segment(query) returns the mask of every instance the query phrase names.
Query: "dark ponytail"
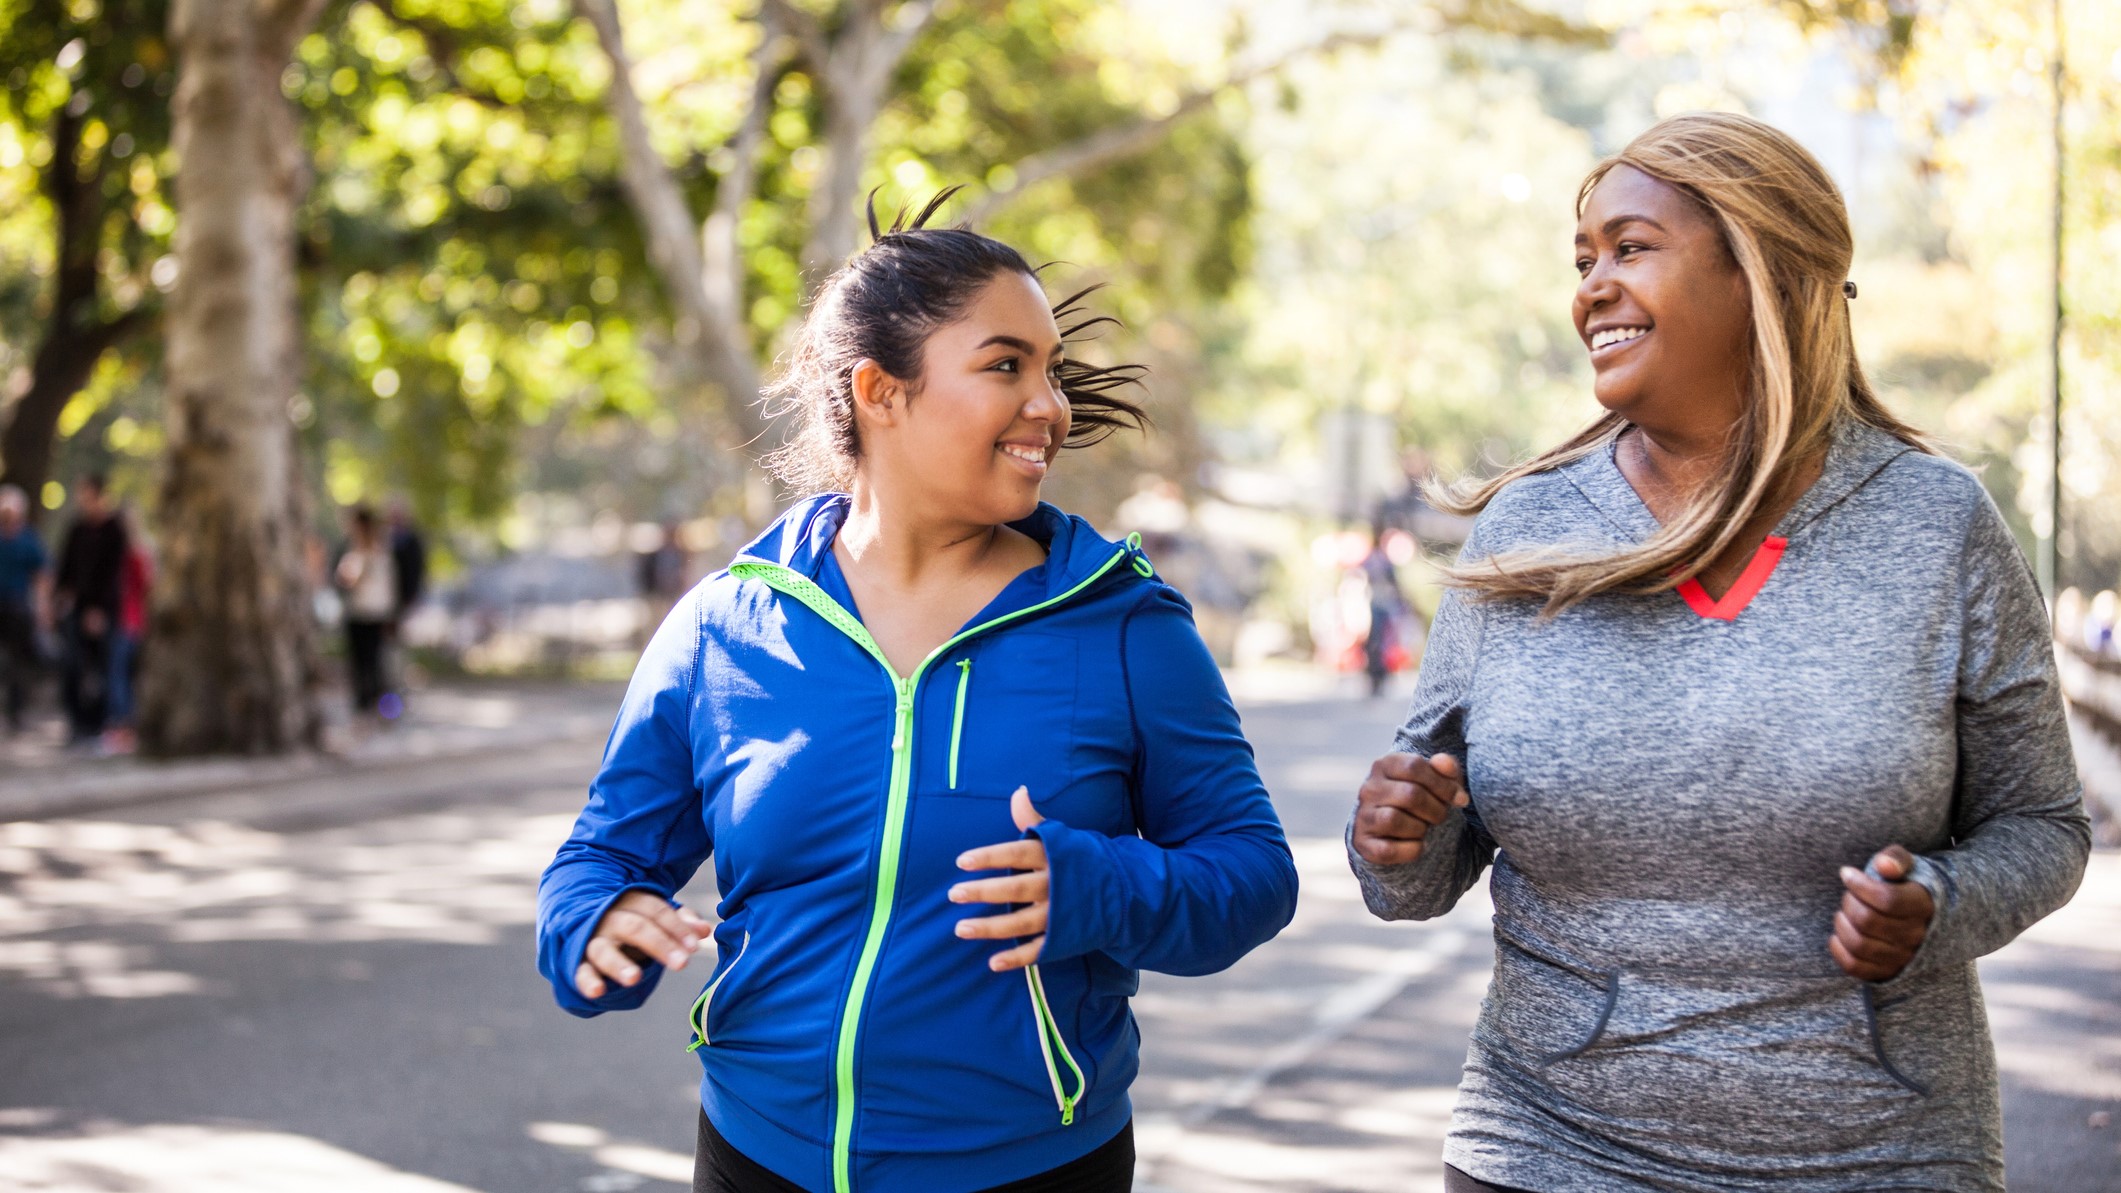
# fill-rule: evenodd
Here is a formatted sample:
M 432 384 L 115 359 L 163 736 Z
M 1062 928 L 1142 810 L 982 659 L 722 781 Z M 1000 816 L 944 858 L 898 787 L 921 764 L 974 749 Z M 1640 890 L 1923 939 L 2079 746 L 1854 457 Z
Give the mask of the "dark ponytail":
M 997 276 L 1014 272 L 1036 279 L 1038 274 L 1015 249 L 963 227 L 930 228 L 928 222 L 959 187 L 942 191 L 909 220 L 902 209 L 888 230 L 880 228 L 872 191 L 867 211 L 873 242 L 822 285 L 784 374 L 768 391 L 769 416 L 791 415 L 796 425 L 788 442 L 765 459 L 767 469 L 789 489 L 806 494 L 846 488 L 851 484 L 860 450 L 853 408 L 852 373 L 864 358 L 918 389 L 926 344 L 934 332 L 956 320 L 979 291 Z M 1143 427 L 1148 420 L 1143 408 L 1113 392 L 1140 381 L 1141 365 L 1095 366 L 1070 358 L 1060 365 L 1060 388 L 1072 408 L 1067 447 L 1088 447 L 1126 426 Z M 1065 342 L 1115 319 L 1085 315 L 1081 304 L 1095 286 L 1070 295 L 1052 308 Z

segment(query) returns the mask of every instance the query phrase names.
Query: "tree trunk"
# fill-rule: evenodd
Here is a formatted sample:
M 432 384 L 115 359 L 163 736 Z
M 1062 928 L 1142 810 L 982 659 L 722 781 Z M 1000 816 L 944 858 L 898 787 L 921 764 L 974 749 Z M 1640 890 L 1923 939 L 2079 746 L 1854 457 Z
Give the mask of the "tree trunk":
M 313 23 L 322 0 L 178 0 L 171 13 L 171 39 L 181 65 L 173 109 L 180 275 L 167 312 L 168 462 L 160 511 L 162 559 L 154 606 L 154 638 L 142 682 L 141 743 L 155 755 L 282 752 L 319 742 L 321 724 L 311 591 L 305 572 L 304 489 L 289 410 L 301 364 L 295 252 L 295 210 L 308 180 L 295 115 L 279 91 L 296 38 Z
M 823 158 L 818 181 L 811 195 L 807 213 L 810 230 L 802 255 L 806 298 L 856 251 L 862 230 L 857 213 L 861 177 L 867 162 L 871 131 L 890 98 L 894 72 L 935 14 L 934 4 L 914 1 L 889 10 L 884 0 L 854 0 L 841 26 L 828 38 L 819 31 L 805 30 L 800 34 L 814 71 L 822 76 L 823 123 L 820 149 Z

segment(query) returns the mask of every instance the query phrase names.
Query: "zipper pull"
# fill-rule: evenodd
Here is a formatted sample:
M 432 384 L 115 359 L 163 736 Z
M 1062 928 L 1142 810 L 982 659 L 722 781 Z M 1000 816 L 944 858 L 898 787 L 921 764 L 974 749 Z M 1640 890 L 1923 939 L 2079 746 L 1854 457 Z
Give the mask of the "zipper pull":
M 1071 1103 L 1063 1108 L 1061 1122 L 1063 1126 L 1071 1126 L 1074 1120 L 1074 1105 Z
M 910 688 L 902 688 L 898 696 L 895 711 L 895 725 L 891 748 L 895 751 L 902 749 L 905 743 L 906 732 L 910 723 L 913 700 L 913 694 Z

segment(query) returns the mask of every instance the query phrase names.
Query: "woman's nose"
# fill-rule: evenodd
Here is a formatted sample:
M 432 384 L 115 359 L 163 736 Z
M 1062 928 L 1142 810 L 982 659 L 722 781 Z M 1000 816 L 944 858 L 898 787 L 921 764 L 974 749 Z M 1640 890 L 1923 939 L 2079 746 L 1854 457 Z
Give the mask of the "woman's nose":
M 1602 260 L 1593 265 L 1580 281 L 1574 296 L 1575 305 L 1580 309 L 1592 309 L 1610 300 L 1617 291 L 1611 272 L 1606 263 Z
M 1058 379 L 1049 376 L 1037 389 L 1024 408 L 1023 413 L 1026 418 L 1035 421 L 1049 422 L 1056 421 L 1066 413 L 1067 401 Z

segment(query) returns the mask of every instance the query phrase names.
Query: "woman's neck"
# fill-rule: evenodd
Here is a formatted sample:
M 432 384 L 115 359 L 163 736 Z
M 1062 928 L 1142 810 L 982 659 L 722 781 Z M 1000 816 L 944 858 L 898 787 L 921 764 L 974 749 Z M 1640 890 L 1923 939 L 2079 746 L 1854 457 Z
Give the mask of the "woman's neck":
M 1693 499 L 1714 478 L 1723 465 L 1729 442 L 1728 427 L 1720 435 L 1664 429 L 1654 430 L 1635 423 L 1622 435 L 1618 456 L 1624 473 L 1661 521 Z
M 874 486 L 858 480 L 852 488 L 850 510 L 833 544 L 845 564 L 851 564 L 892 589 L 917 588 L 928 582 L 977 572 L 987 563 L 999 540 L 999 527 L 924 517 L 882 497 Z

